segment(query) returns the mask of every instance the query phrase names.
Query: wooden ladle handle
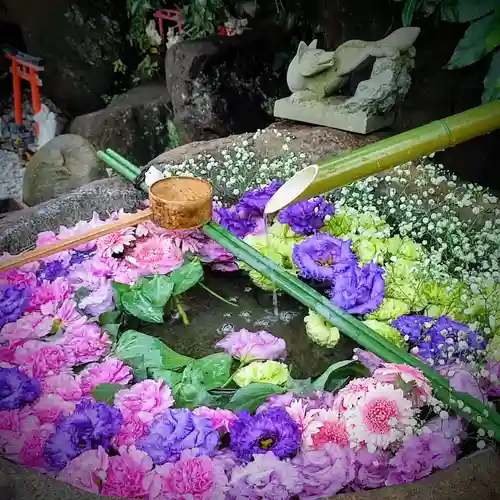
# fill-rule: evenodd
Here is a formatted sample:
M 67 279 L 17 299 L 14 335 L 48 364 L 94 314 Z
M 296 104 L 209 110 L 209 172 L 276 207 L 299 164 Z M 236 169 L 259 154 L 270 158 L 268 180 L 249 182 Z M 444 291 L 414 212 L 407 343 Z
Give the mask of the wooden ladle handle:
M 153 214 L 152 210 L 148 208 L 135 214 L 125 216 L 116 221 L 101 225 L 85 233 L 82 233 L 66 239 L 20 254 L 8 259 L 0 261 L 0 272 L 21 267 L 25 265 L 57 253 L 91 241 L 97 239 L 106 235 L 151 219 Z

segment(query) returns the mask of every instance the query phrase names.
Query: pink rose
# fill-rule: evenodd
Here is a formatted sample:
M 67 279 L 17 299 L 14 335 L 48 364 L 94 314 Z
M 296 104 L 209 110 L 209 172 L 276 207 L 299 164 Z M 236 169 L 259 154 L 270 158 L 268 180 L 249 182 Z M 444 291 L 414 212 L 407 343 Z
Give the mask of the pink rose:
M 101 486 L 106 479 L 107 470 L 109 466 L 109 458 L 105 450 L 101 446 L 96 450 L 87 450 L 69 462 L 65 468 L 58 474 L 57 479 L 78 488 L 97 494 L 100 492 Z
M 6 324 L 0 331 L 0 342 L 7 342 L 10 346 L 23 340 L 41 338 L 47 335 L 51 332 L 53 325 L 53 319 L 38 312 L 33 312 L 24 315 L 15 322 Z
M 94 363 L 86 367 L 81 373 L 82 382 L 81 387 L 84 395 L 89 395 L 95 387 L 103 383 L 112 383 L 126 385 L 132 380 L 133 376 L 131 369 L 121 361 L 116 359 L 109 359 L 101 363 Z
M 67 372 L 49 376 L 44 379 L 43 380 L 41 385 L 43 394 L 56 394 L 66 401 L 79 402 L 83 395 L 81 387 L 81 377 Z
M 177 462 L 164 464 L 155 468 L 156 475 L 161 479 L 161 487 L 159 498 L 173 500 L 183 500 L 187 499 L 198 500 L 224 500 L 228 487 L 228 481 L 222 464 L 206 456 L 196 457 L 196 453 L 191 450 L 186 450 L 181 453 L 180 459 Z
M 286 345 L 284 340 L 264 331 L 255 332 L 251 332 L 245 329 L 227 334 L 223 339 L 216 344 L 217 347 L 224 349 L 232 356 L 243 362 L 247 362 L 255 360 L 274 360 L 284 357 L 286 350 Z
M 127 421 L 131 417 L 135 418 L 145 423 L 151 422 L 156 415 L 164 412 L 172 406 L 174 402 L 171 392 L 170 387 L 161 381 L 146 380 L 135 385 L 129 389 L 125 389 L 116 393 L 114 402 L 115 406 L 122 411 L 123 415 Z
M 63 346 L 65 350 L 73 353 L 79 364 L 93 362 L 97 361 L 107 354 L 111 346 L 111 341 L 108 335 L 96 323 L 86 323 L 85 325 L 77 327 L 72 327 L 68 329 L 59 344 Z
M 73 413 L 75 407 L 75 403 L 66 401 L 57 394 L 44 394 L 29 408 L 24 408 L 21 413 L 26 416 L 31 415 L 37 418 L 41 424 L 55 424 L 60 416 L 67 416 Z
M 101 495 L 114 496 L 125 498 L 147 498 L 154 474 L 153 471 L 153 464 L 151 458 L 144 452 L 136 449 L 134 445 L 129 447 L 121 447 L 119 450 L 120 456 L 109 457 L 109 464 L 106 473 L 106 479 L 101 488 Z
M 193 413 L 201 417 L 205 417 L 211 421 L 213 429 L 214 429 L 220 432 L 229 432 L 229 428 L 232 422 L 237 421 L 237 417 L 232 411 L 216 408 L 218 409 L 213 409 L 206 407 L 200 407 L 193 410 Z

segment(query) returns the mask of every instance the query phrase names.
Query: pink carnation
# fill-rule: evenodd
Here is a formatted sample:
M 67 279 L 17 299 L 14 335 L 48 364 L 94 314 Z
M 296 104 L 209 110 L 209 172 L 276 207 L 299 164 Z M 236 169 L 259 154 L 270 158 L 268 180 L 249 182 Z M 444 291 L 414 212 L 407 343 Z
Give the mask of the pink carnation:
M 42 305 L 51 302 L 61 302 L 70 298 L 71 292 L 70 286 L 68 282 L 65 278 L 58 278 L 52 282 L 48 282 L 46 281 L 32 290 L 32 294 L 28 310 L 28 312 L 40 310 Z
M 21 287 L 33 289 L 37 287 L 38 281 L 35 272 L 23 272 L 22 269 L 11 269 L 0 273 L 0 283 L 5 283 L 7 284 L 21 286 Z
M 44 451 L 45 443 L 50 436 L 54 433 L 56 427 L 52 424 L 45 424 L 38 427 L 27 434 L 23 434 L 22 443 L 17 453 L 18 457 L 18 461 L 20 464 L 43 472 L 49 470 L 44 455 Z
M 15 322 L 6 324 L 0 331 L 0 342 L 7 342 L 9 346 L 25 340 L 41 338 L 51 333 L 54 321 L 52 317 L 45 316 L 39 312 L 27 313 Z
M 134 228 L 125 228 L 125 229 L 112 233 L 102 237 L 97 240 L 97 254 L 102 257 L 109 258 L 114 254 L 118 254 L 124 252 L 126 247 L 128 247 L 135 241 Z
M 183 264 L 183 255 L 179 248 L 174 245 L 169 240 L 158 237 L 153 237 L 142 242 L 138 242 L 135 248 L 127 258 L 127 261 L 140 270 L 142 275 L 152 274 L 156 273 L 161 274 L 166 274 L 179 267 Z
M 161 381 L 146 380 L 135 385 L 131 388 L 120 391 L 115 395 L 115 406 L 121 410 L 126 420 L 131 416 L 145 423 L 150 423 L 156 415 L 164 412 L 173 405 L 174 401 L 171 392 L 170 387 Z
M 14 360 L 16 364 L 20 366 L 21 371 L 31 377 L 41 380 L 50 375 L 55 375 L 68 370 L 77 363 L 73 354 L 59 345 L 35 340 L 29 340 L 17 348 L 14 355 Z
M 136 498 L 147 498 L 154 475 L 152 471 L 153 465 L 151 458 L 144 452 L 136 449 L 134 445 L 129 447 L 121 447 L 119 450 L 120 456 L 109 457 L 109 464 L 106 473 L 106 479 L 101 488 L 101 494 L 105 496 L 114 496 L 133 499 Z
M 69 462 L 65 468 L 58 474 L 57 479 L 78 488 L 97 494 L 100 492 L 101 486 L 106 479 L 107 471 L 109 464 L 109 458 L 105 450 L 101 446 L 96 450 L 87 450 Z
M 4 364 L 8 364 L 14 366 L 15 364 L 15 354 L 18 347 L 22 346 L 26 342 L 23 340 L 15 342 L 6 347 L 0 347 L 0 363 Z M 9 367 L 8 365 L 4 367 Z
M 22 420 L 21 411 L 16 409 L 17 410 L 0 410 L 0 432 L 0 440 L 2 435 L 5 435 L 5 431 L 17 433 L 21 432 L 21 422 Z M 23 415 L 23 419 L 24 417 L 27 415 Z
M 181 453 L 180 459 L 174 463 L 169 463 L 156 467 L 155 471 L 161 482 L 161 490 L 158 498 L 172 500 L 224 500 L 226 491 L 228 490 L 228 480 L 225 473 L 223 465 L 219 463 L 216 459 L 212 459 L 206 456 L 197 457 L 195 452 L 191 450 L 186 450 Z
M 117 448 L 134 444 L 147 435 L 149 428 L 149 424 L 142 421 L 136 416 L 128 415 L 125 419 L 117 435 L 112 440 L 113 445 Z
M 84 233 L 91 229 L 99 226 L 105 223 L 99 219 L 99 215 L 95 212 L 93 212 L 93 218 L 89 221 L 79 221 L 76 225 L 69 229 L 64 226 L 60 227 L 59 235 L 59 239 L 65 239 L 77 234 Z M 96 240 L 73 247 L 75 251 L 89 251 L 95 248 L 96 244 Z
M 232 356 L 243 362 L 248 362 L 254 360 L 273 360 L 284 357 L 286 350 L 286 345 L 284 340 L 264 331 L 256 332 L 251 332 L 245 329 L 227 334 L 221 341 L 217 342 L 216 346 L 225 350 Z
M 200 407 L 193 410 L 193 413 L 201 417 L 207 418 L 211 421 L 213 429 L 222 432 L 229 432 L 229 428 L 232 422 L 237 421 L 237 416 L 231 411 L 218 408 L 217 409 L 213 409 L 206 407 Z
M 54 332 L 72 327 L 75 328 L 82 326 L 86 323 L 87 318 L 79 313 L 77 309 L 77 304 L 72 300 L 66 300 L 62 302 L 53 301 L 43 304 L 40 309 L 42 314 L 53 319 L 53 324 Z
M 78 361 L 78 364 L 93 362 L 97 361 L 107 354 L 111 346 L 111 341 L 108 335 L 96 323 L 88 323 L 82 326 L 68 329 L 60 344 L 64 346 L 65 350 L 72 352 Z
M 66 401 L 57 394 L 44 394 L 39 398 L 35 404 L 28 408 L 22 410 L 23 415 L 32 415 L 39 419 L 41 424 L 54 424 L 60 416 L 67 416 L 73 413 L 75 407 L 75 403 Z
M 379 381 L 392 384 L 395 387 L 405 390 L 401 383 L 407 384 L 411 384 L 410 395 L 414 403 L 417 407 L 421 407 L 427 403 L 432 399 L 432 388 L 427 379 L 419 369 L 403 364 L 392 364 L 386 363 L 374 372 L 373 377 Z
M 46 377 L 42 382 L 42 392 L 45 394 L 55 394 L 67 401 L 79 402 L 83 395 L 81 387 L 81 378 L 70 373 L 64 372 Z
M 81 373 L 81 387 L 84 395 L 89 395 L 95 387 L 103 383 L 110 383 L 126 385 L 132 380 L 133 376 L 131 369 L 121 361 L 116 359 L 109 359 L 101 363 L 94 363 L 86 367 Z

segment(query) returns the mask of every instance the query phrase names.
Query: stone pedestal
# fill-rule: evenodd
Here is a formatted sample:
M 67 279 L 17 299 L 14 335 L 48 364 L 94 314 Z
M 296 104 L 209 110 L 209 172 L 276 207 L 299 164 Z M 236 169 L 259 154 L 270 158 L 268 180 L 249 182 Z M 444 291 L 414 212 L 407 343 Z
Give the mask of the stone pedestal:
M 314 124 L 361 134 L 367 134 L 393 124 L 395 119 L 395 113 L 391 112 L 382 116 L 369 116 L 365 113 L 361 111 L 355 112 L 349 112 L 341 106 L 348 98 L 341 96 L 337 96 L 324 99 L 320 101 L 299 101 L 292 96 L 287 98 L 281 99 L 276 101 L 274 107 L 274 117 L 281 118 Z

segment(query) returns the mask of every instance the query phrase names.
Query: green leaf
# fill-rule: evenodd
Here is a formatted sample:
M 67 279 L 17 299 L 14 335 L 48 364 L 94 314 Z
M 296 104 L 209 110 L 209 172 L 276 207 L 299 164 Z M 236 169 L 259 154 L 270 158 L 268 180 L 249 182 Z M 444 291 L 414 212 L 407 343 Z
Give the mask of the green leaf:
M 100 325 L 103 326 L 110 324 L 113 324 L 120 323 L 122 313 L 120 311 L 114 310 L 113 311 L 109 311 L 101 314 L 98 320 Z
M 198 385 L 194 384 L 181 382 L 174 387 L 173 394 L 175 402 L 175 406 L 179 408 L 186 408 L 193 409 L 200 406 L 210 406 L 212 403 L 212 398 L 206 389 Z
M 491 14 L 472 23 L 465 33 L 463 38 L 459 42 L 450 60 L 446 66 L 447 69 L 456 69 L 470 65 L 478 61 L 491 51 L 495 47 L 487 45 L 487 40 L 490 35 L 495 33 L 497 20 L 495 14 Z
M 314 389 L 322 391 L 322 390 L 333 391 L 337 389 L 351 378 L 369 376 L 370 372 L 366 367 L 357 361 L 353 360 L 345 360 L 333 364 L 319 377 L 316 380 L 313 384 Z
M 162 369 L 165 370 L 174 370 L 182 368 L 191 362 L 192 358 L 180 354 L 171 349 L 158 339 L 134 330 L 128 330 L 122 334 L 115 349 L 115 356 L 133 368 L 135 373 L 135 369 L 146 370 Z
M 205 389 L 210 390 L 220 388 L 229 380 L 233 359 L 228 353 L 215 353 L 193 361 L 185 368 L 183 376 L 183 383 L 191 383 L 199 385 Z
M 236 392 L 229 402 L 228 409 L 235 411 L 240 411 L 245 410 L 251 412 L 255 411 L 262 403 L 266 401 L 269 396 L 277 394 L 284 394 L 287 390 L 284 388 L 273 384 L 257 383 L 253 383 L 237 390 Z
M 149 299 L 153 305 L 164 307 L 172 295 L 174 288 L 174 284 L 169 277 L 162 275 L 156 275 L 151 279 L 142 284 L 142 291 L 147 299 Z
M 118 336 L 121 325 L 121 323 L 117 323 L 115 324 L 109 324 L 103 325 L 102 329 L 108 333 L 108 335 L 112 338 L 113 342 Z
M 155 380 L 161 380 L 163 381 L 172 388 L 176 385 L 182 380 L 183 374 L 171 370 L 159 369 L 152 369 L 148 371 L 148 375 Z
M 484 92 L 482 98 L 482 102 L 485 103 L 493 100 L 500 99 L 500 49 L 497 49 L 492 58 L 488 72 L 484 80 Z
M 290 377 L 287 386 L 288 391 L 298 395 L 307 395 L 316 390 L 313 385 L 310 378 L 306 379 L 294 379 Z
M 421 9 L 423 13 L 424 16 L 427 17 L 431 15 L 435 12 L 437 8 L 442 2 L 442 0 L 424 0 L 423 4 L 421 5 Z
M 493 26 L 492 29 L 487 37 L 486 42 L 486 48 L 489 52 L 494 49 L 500 45 L 500 9 L 496 14 L 496 22 Z
M 118 282 L 112 282 L 112 286 L 114 293 L 114 299 L 118 310 L 122 307 L 121 299 L 122 295 L 130 290 L 130 285 L 125 284 Z
M 406 0 L 403 9 L 402 16 L 402 20 L 403 26 L 410 26 L 413 20 L 414 15 L 421 3 L 421 0 Z
M 180 268 L 173 271 L 168 277 L 174 285 L 173 295 L 178 295 L 190 289 L 203 279 L 204 271 L 201 262 L 198 260 L 194 260 L 184 265 Z
M 117 392 L 126 388 L 126 387 L 120 384 L 108 383 L 103 383 L 95 387 L 92 391 L 92 395 L 97 402 L 103 402 L 112 405 L 114 401 L 114 398 Z
M 443 2 L 441 9 L 441 18 L 443 21 L 460 23 L 470 22 L 478 19 L 492 12 L 498 4 L 498 0 L 450 0 Z
M 78 304 L 91 293 L 90 289 L 88 287 L 82 286 L 76 290 L 74 298 L 75 302 Z

